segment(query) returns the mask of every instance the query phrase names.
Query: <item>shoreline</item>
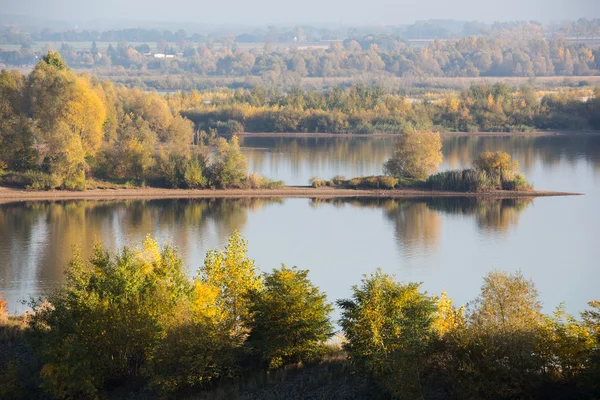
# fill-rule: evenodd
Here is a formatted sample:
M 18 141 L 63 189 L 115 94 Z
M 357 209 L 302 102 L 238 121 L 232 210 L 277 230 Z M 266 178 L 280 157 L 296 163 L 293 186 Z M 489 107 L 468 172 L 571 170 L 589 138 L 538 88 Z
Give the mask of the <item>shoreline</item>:
M 32 191 L 0 187 L 0 204 L 35 201 L 86 200 L 141 200 L 164 199 L 191 199 L 236 198 L 384 198 L 414 198 L 449 197 L 490 198 L 496 199 L 509 198 L 524 198 L 584 195 L 580 193 L 562 192 L 536 190 L 523 192 L 498 191 L 479 193 L 473 193 L 438 191 L 418 189 L 401 189 L 387 190 L 365 189 L 342 189 L 326 187 L 314 188 L 307 186 L 285 186 L 278 189 L 225 189 L 219 190 L 203 189 L 197 190 L 179 189 L 143 188 L 121 189 L 93 189 L 79 192 L 75 191 Z
M 395 137 L 399 134 L 389 133 L 371 133 L 367 134 L 351 133 L 321 133 L 299 132 L 243 132 L 234 134 L 239 137 L 254 137 L 289 138 L 312 138 L 354 138 L 358 137 L 363 138 L 378 138 Z M 527 136 L 534 137 L 557 136 L 570 136 L 568 135 L 591 136 L 600 135 L 600 131 L 584 130 L 572 131 L 552 130 L 549 131 L 513 132 L 440 132 L 441 137 L 467 137 L 471 136 L 480 137 L 488 136 L 503 137 Z M 233 134 L 220 135 L 226 137 L 233 136 Z

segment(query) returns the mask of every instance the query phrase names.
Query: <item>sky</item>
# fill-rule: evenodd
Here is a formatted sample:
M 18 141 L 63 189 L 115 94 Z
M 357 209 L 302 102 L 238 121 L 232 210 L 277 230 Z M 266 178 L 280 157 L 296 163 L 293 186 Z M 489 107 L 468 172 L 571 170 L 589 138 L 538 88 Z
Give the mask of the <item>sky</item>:
M 24 15 L 37 18 L 81 22 L 101 19 L 112 20 L 180 22 L 244 25 L 328 23 L 362 25 L 388 25 L 409 24 L 419 20 L 436 19 L 475 20 L 490 23 L 495 21 L 532 20 L 541 22 L 560 21 L 565 19 L 600 18 L 600 0 L 316 0 L 229 0 L 225 1 L 183 0 L 0 0 L 0 13 Z

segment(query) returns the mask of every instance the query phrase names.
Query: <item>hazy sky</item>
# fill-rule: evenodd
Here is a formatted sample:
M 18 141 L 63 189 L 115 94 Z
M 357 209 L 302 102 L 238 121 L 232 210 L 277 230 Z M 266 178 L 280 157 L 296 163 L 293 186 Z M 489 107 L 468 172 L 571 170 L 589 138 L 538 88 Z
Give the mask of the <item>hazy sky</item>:
M 98 19 L 152 21 L 194 22 L 198 23 L 259 25 L 270 24 L 319 23 L 327 22 L 347 24 L 404 24 L 426 19 L 443 19 L 476 20 L 487 22 L 513 20 L 533 20 L 544 22 L 556 20 L 600 17 L 600 0 L 298 0 L 294 1 L 268 0 L 112 0 L 0 0 L 0 13 L 26 15 L 43 19 L 73 20 L 84 21 Z

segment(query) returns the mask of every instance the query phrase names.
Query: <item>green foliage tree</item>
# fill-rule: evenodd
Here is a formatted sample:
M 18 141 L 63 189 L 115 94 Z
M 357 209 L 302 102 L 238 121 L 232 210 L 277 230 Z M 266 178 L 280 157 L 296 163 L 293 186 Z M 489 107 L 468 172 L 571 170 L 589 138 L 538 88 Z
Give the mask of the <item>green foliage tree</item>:
M 150 373 L 151 361 L 177 306 L 190 295 L 191 289 L 181 262 L 175 250 L 168 248 L 161 250 L 153 240 L 147 238 L 142 248 L 136 251 L 125 248 L 114 257 L 100 247 L 96 248 L 93 257 L 87 262 L 76 256 L 67 269 L 67 280 L 64 286 L 49 296 L 48 302 L 31 304 L 34 311 L 31 323 L 35 335 L 33 343 L 42 361 L 42 386 L 56 398 L 96 397 L 100 389 L 117 383 L 136 382 Z
M 337 303 L 342 311 L 340 323 L 347 341 L 344 345 L 353 363 L 364 373 L 373 377 L 384 390 L 396 397 L 411 398 L 421 398 L 423 393 L 423 384 L 422 375 L 426 365 L 429 345 L 435 334 L 434 323 L 436 319 L 436 305 L 434 299 L 419 291 L 419 284 L 412 283 L 404 284 L 395 282 L 393 278 L 378 270 L 375 274 L 364 278 L 360 287 L 354 286 L 352 299 L 341 300 Z
M 42 62 L 58 70 L 63 70 L 68 69 L 67 65 L 66 64 L 58 52 L 48 51 L 47 54 L 42 57 Z
M 34 139 L 33 128 L 29 119 L 26 114 L 26 107 L 25 80 L 21 75 L 3 70 L 0 73 L 0 162 L 4 163 L 7 169 L 19 171 L 24 171 L 34 168 L 36 164 L 37 152 L 34 146 Z
M 414 131 L 410 130 L 401 134 L 396 149 L 390 158 L 383 164 L 383 170 L 385 174 L 398 178 L 412 178 L 420 180 L 425 180 L 429 174 L 436 170 L 443 158 L 441 150 L 442 145 L 439 133 L 430 131 Z
M 278 368 L 288 363 L 299 362 L 316 361 L 322 356 L 324 342 L 330 338 L 333 333 L 333 328 L 329 318 L 332 307 L 326 300 L 326 295 L 311 283 L 307 276 L 309 271 L 283 267 L 264 276 L 264 289 L 253 293 L 253 302 L 250 308 L 252 317 L 248 325 L 250 332 L 248 338 L 248 345 L 269 368 Z
M 235 187 L 241 187 L 248 174 L 247 163 L 240 149 L 239 142 L 237 136 L 233 136 L 228 143 L 224 138 L 219 138 L 217 145 L 217 156 L 211 168 L 210 179 L 212 184 L 220 188 Z

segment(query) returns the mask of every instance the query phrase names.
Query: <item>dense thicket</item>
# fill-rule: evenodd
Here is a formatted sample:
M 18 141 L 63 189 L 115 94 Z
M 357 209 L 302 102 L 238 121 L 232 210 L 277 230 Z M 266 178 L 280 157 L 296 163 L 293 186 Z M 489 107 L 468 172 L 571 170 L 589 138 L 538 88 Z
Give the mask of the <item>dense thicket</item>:
M 49 52 L 38 64 L 28 77 L 4 70 L 0 74 L 0 174 L 5 170 L 12 171 L 4 180 L 5 184 L 14 184 L 39 189 L 60 188 L 82 190 L 95 178 L 117 182 L 132 181 L 136 184 L 144 183 L 161 186 L 194 188 L 207 187 L 255 187 L 273 184 L 258 176 L 249 175 L 236 137 L 227 142 L 223 138 L 217 141 L 217 154 L 209 162 L 209 151 L 204 145 L 208 136 L 195 131 L 192 123 L 178 114 L 165 98 L 154 93 L 145 93 L 140 90 L 114 86 L 108 82 L 102 82 L 72 72 L 57 53 Z
M 250 90 L 239 89 L 187 94 L 182 92 L 168 96 L 170 101 L 182 110 L 182 114 L 204 129 L 213 128 L 221 132 L 234 133 L 239 131 L 258 132 L 291 132 L 368 133 L 379 132 L 398 133 L 409 128 L 420 129 L 436 128 L 451 131 L 525 131 L 537 129 L 600 129 L 600 89 L 580 91 L 573 90 L 550 93 L 536 92 L 527 85 L 514 91 L 504 84 L 474 84 L 467 90 L 420 101 L 414 101 L 400 95 L 386 93 L 382 88 L 357 85 L 345 90 L 336 87 L 326 91 L 302 90 L 294 86 L 287 92 L 258 86 Z
M 325 343 L 332 335 L 331 308 L 324 294 L 309 281 L 306 271 L 285 267 L 259 276 L 254 262 L 248 258 L 246 242 L 235 231 L 224 250 L 209 251 L 195 278 L 189 279 L 175 248 L 160 247 L 149 237 L 140 248 L 125 248 L 113 254 L 98 245 L 88 261 L 76 255 L 68 266 L 66 283 L 43 300 L 32 302 L 33 312 L 25 317 L 8 316 L 0 301 L 0 398 L 93 398 L 132 391 L 154 397 L 160 394 L 180 397 L 184 391 L 210 389 L 217 381 L 235 385 L 235 380 L 254 371 L 281 368 L 292 363 L 314 363 L 326 354 Z M 352 298 L 340 300 L 343 343 L 349 361 L 358 375 L 375 383 L 380 392 L 400 399 L 596 399 L 600 394 L 600 302 L 594 300 L 579 321 L 559 307 L 552 315 L 544 314 L 534 284 L 519 273 L 491 272 L 486 276 L 479 296 L 464 307 L 456 308 L 444 292 L 436 297 L 421 291 L 418 283 L 400 283 L 380 271 L 365 277 L 360 285 L 352 288 Z

